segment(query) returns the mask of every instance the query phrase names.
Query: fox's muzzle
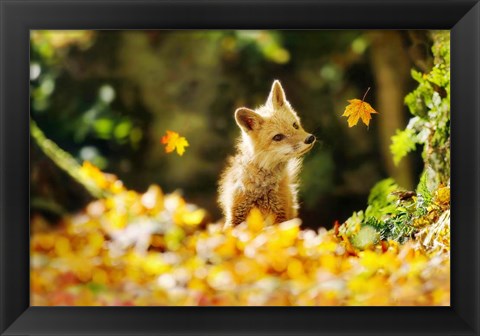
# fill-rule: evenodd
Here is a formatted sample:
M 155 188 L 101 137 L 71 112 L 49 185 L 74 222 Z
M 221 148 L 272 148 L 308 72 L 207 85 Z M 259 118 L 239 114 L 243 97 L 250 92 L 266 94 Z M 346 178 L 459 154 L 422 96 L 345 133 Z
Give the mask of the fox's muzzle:
M 305 142 L 304 140 L 305 144 L 309 144 L 313 143 L 316 139 L 314 135 L 310 134 L 305 140 Z

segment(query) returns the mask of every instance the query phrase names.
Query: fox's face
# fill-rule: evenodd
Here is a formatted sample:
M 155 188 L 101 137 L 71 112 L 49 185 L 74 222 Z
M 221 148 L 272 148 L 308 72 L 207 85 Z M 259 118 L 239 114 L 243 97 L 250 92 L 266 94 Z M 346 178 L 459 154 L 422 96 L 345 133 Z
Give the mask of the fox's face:
M 266 165 L 285 162 L 294 157 L 299 157 L 307 152 L 313 147 L 315 140 L 315 136 L 306 132 L 303 128 L 299 118 L 286 99 L 284 91 L 279 81 L 275 80 L 268 98 L 266 104 L 255 111 L 247 108 L 240 108 L 235 111 L 235 119 L 242 131 L 244 140 L 249 144 L 251 153 L 258 160 L 262 162 Z

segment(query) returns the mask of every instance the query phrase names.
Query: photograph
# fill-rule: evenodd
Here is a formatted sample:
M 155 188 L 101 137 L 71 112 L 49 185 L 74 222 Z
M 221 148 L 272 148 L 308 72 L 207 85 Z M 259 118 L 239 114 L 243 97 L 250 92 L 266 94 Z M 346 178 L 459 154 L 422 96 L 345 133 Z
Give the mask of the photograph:
M 450 142 L 450 30 L 187 30 L 30 30 L 29 88 L 30 92 L 30 306 L 451 306 L 450 219 Z

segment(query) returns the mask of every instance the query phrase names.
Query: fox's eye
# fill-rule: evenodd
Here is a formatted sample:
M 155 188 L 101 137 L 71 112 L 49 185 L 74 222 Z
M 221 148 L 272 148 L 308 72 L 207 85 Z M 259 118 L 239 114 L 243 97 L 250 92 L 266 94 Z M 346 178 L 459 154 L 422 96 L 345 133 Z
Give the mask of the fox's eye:
M 293 126 L 296 130 L 297 129 L 299 128 L 298 124 L 295 122 L 294 121 Z
M 285 137 L 285 135 L 281 134 L 276 134 L 273 138 L 274 141 L 280 141 L 284 139 Z

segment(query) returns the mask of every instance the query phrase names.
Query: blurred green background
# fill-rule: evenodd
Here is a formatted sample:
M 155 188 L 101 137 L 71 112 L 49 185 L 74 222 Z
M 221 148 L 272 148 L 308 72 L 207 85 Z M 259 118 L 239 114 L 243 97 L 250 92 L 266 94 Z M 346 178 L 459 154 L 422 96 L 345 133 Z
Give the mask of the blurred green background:
M 115 174 L 130 188 L 143 192 L 152 184 L 159 184 L 166 193 L 180 189 L 186 200 L 207 209 L 214 221 L 222 218 L 216 202 L 217 181 L 228 155 L 233 154 L 235 139 L 240 133 L 232 115 L 237 107 L 246 106 L 252 108 L 264 103 L 274 78 L 280 80 L 292 105 L 298 113 L 306 130 L 315 134 L 320 141 L 305 158 L 301 179 L 301 217 L 306 227 L 330 227 L 336 219 L 343 223 L 354 211 L 365 207 L 369 191 L 376 182 L 391 175 L 403 188 L 412 189 L 422 168 L 420 153 L 414 152 L 397 167 L 393 164 L 389 148 L 395 130 L 404 128 L 409 116 L 403 97 L 416 86 L 410 75 L 411 68 L 427 72 L 432 65 L 429 31 L 159 31 L 32 31 L 30 79 L 31 93 L 31 116 L 47 136 L 79 161 L 89 160 L 104 171 Z M 53 221 L 60 212 L 80 210 L 90 199 L 88 193 L 51 162 L 32 141 L 31 146 L 31 210 L 48 214 Z M 362 124 L 348 129 L 346 118 L 341 116 L 350 98 L 361 98 L 370 86 L 366 99 L 380 114 L 374 115 L 369 128 Z M 186 137 L 190 144 L 184 155 L 166 154 L 160 140 L 167 130 L 173 130 Z

